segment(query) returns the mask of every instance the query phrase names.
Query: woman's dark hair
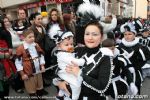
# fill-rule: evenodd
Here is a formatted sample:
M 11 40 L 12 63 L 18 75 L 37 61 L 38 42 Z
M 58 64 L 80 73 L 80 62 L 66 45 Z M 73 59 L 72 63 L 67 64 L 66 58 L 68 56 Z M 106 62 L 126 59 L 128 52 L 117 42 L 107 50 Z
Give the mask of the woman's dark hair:
M 36 14 L 35 12 L 33 16 L 32 14 L 33 19 L 37 18 L 35 17 L 42 14 L 38 13 L 37 11 Z
M 31 20 L 32 22 L 34 18 L 32 17 L 34 17 L 34 13 L 31 13 L 31 14 L 28 20 L 29 20 L 29 24 L 32 25 L 31 22 Z
M 8 19 L 10 21 L 8 17 L 4 16 L 4 17 L 1 21 L 1 29 L 5 29 L 4 20 L 4 19 Z
M 91 21 L 87 24 L 86 24 L 84 29 L 86 29 L 88 26 L 93 25 L 97 27 L 100 31 L 100 33 L 103 37 L 103 28 L 101 24 L 97 21 Z

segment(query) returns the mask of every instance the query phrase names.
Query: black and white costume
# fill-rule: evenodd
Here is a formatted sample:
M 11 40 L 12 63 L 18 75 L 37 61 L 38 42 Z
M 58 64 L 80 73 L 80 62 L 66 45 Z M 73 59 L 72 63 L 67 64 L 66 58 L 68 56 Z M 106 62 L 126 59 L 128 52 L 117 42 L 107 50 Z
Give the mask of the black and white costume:
M 150 50 L 150 39 L 149 41 L 148 37 L 140 37 L 139 39 L 139 43 L 143 45 L 144 46 L 148 47 Z
M 149 59 L 143 67 L 142 66 L 143 78 L 145 78 L 146 76 L 150 76 L 150 61 Z M 143 36 L 139 38 L 139 43 L 144 46 L 146 46 L 150 51 L 150 41 L 149 37 L 145 37 Z M 150 31 L 146 28 L 145 29 L 144 28 L 142 32 Z
M 143 82 L 142 73 L 142 69 L 141 71 L 142 66 L 146 63 L 146 61 L 150 59 L 150 53 L 148 49 L 149 48 L 145 48 L 147 47 L 141 45 L 140 43 L 139 45 L 139 40 L 140 39 L 136 38 L 131 42 L 127 42 L 123 37 L 122 42 L 119 46 L 119 50 L 123 52 L 121 53 L 125 53 L 123 54 L 128 57 L 132 64 L 135 70 L 135 83 L 138 88 L 139 93 L 140 95 L 140 90 L 142 80 Z
M 95 48 L 89 48 L 85 47 L 79 48 L 76 49 L 78 57 L 84 57 L 86 60 L 86 62 L 83 68 L 82 67 L 82 72 L 81 76 L 83 77 L 82 88 L 81 87 L 81 92 L 79 100 L 85 100 L 83 99 L 92 100 L 104 100 L 107 98 L 104 96 L 111 82 L 111 80 L 113 72 L 113 61 L 112 57 L 102 54 L 102 52 L 100 50 L 100 46 L 99 46 Z
M 102 48 L 101 49 L 102 53 L 106 55 L 111 56 L 114 58 L 113 61 L 114 68 L 113 73 L 112 80 L 110 85 L 108 89 L 106 94 L 108 95 L 112 95 L 110 96 L 116 99 L 114 100 L 117 100 L 117 96 L 120 95 L 126 95 L 128 93 L 128 89 L 131 88 L 132 95 L 135 95 L 137 93 L 137 89 L 134 83 L 133 84 L 133 80 L 131 72 L 130 73 L 129 69 L 133 69 L 132 65 L 128 59 L 123 56 L 125 55 L 119 55 L 118 53 L 118 49 L 115 49 L 115 50 L 113 55 L 112 50 L 108 49 L 110 48 L 104 47 Z

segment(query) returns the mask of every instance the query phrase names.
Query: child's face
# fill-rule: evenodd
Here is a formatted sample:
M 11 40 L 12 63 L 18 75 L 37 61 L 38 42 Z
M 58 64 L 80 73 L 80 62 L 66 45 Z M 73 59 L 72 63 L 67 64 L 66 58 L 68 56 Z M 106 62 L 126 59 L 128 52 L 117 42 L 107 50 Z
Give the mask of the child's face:
M 145 32 L 142 33 L 143 37 L 148 37 L 149 35 L 149 31 Z
M 70 52 L 72 52 L 74 47 L 73 44 L 73 37 L 71 37 L 66 39 L 65 39 L 61 42 L 58 44 L 58 48 L 65 51 Z
M 126 41 L 130 42 L 134 40 L 135 38 L 135 34 L 131 32 L 128 31 L 124 33 L 124 37 Z
M 30 44 L 34 42 L 35 40 L 34 34 L 32 33 L 30 33 L 30 34 L 26 36 L 24 40 L 28 43 Z

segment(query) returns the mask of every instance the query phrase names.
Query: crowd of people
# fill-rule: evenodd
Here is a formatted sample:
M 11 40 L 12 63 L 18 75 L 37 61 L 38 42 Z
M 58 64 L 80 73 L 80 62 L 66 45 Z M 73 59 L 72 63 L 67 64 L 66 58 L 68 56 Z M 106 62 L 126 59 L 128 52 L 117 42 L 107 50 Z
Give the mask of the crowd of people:
M 9 96 L 9 85 L 18 93 L 23 93 L 25 90 L 31 98 L 31 100 L 44 100 L 43 95 L 52 92 L 50 91 L 45 91 L 43 87 L 53 85 L 57 88 L 56 100 L 106 100 L 109 95 L 116 100 L 118 99 L 118 95 L 140 95 L 142 82 L 143 82 L 145 77 L 150 76 L 150 21 L 137 18 L 118 18 L 114 15 L 102 16 L 99 6 L 88 2 L 79 5 L 77 12 L 71 11 L 67 13 L 60 12 L 57 8 L 53 8 L 48 12 L 35 12 L 27 17 L 26 13 L 24 9 L 18 9 L 18 18 L 15 20 L 10 20 L 6 13 L 0 20 L 0 99 L 7 100 L 4 96 Z M 51 65 L 58 65 L 51 69 Z

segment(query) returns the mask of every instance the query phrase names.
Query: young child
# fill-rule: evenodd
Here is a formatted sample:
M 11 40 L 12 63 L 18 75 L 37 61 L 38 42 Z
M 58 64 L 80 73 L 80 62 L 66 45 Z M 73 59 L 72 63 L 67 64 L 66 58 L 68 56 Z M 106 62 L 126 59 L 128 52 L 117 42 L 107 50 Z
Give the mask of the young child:
M 18 25 L 14 25 L 16 26 L 12 28 L 15 30 L 19 37 L 21 41 L 23 41 L 23 37 L 24 39 L 23 34 L 23 30 L 27 29 L 26 28 L 23 24 L 22 20 L 18 19 L 16 24 Z
M 139 38 L 139 43 L 143 45 L 144 46 L 146 46 L 150 51 L 150 41 L 149 37 L 150 31 L 146 28 L 145 28 L 141 31 L 142 33 L 142 37 Z M 150 76 L 150 60 L 148 60 L 144 66 L 142 68 L 143 78 L 145 78 L 149 76 Z
M 115 46 L 115 41 L 112 39 L 108 39 L 110 38 L 106 39 L 102 42 L 102 46 L 101 50 L 104 55 L 112 56 L 113 58 L 113 62 L 114 68 L 113 72 L 112 81 L 107 92 L 108 92 L 109 95 L 114 98 L 117 99 L 117 96 L 120 95 L 126 95 L 128 92 L 128 87 L 131 91 L 133 96 L 137 94 L 137 88 L 133 82 L 132 74 L 131 74 L 130 70 L 133 69 L 134 69 L 128 58 L 125 58 L 124 55 L 121 55 L 117 54 L 117 52 Z M 126 77 L 126 81 L 125 79 Z
M 43 95 L 42 92 L 43 86 L 43 82 L 42 75 L 41 73 L 45 71 L 44 63 L 45 65 L 45 63 L 43 51 L 38 44 L 34 42 L 35 40 L 33 31 L 29 29 L 28 29 L 23 32 L 24 40 L 23 44 L 18 47 L 16 51 L 16 58 L 15 63 L 16 67 L 19 72 L 21 76 L 24 81 L 25 88 L 28 94 L 30 95 L 31 99 L 32 100 L 33 100 L 32 96 L 38 97 L 38 98 Z
M 150 51 L 150 40 L 148 39 L 150 31 L 146 28 L 141 31 L 142 32 L 142 36 L 143 37 L 139 38 L 139 43 L 143 45 L 143 46 L 147 46 Z
M 83 59 L 79 59 L 75 58 L 75 54 L 73 53 L 74 49 L 73 42 L 73 33 L 71 32 L 61 32 L 59 36 L 57 36 L 57 40 L 56 42 L 58 50 L 56 51 L 58 66 L 58 71 L 57 75 L 59 76 L 61 80 L 65 80 L 68 84 L 69 82 L 68 89 L 71 94 L 70 96 L 68 95 L 66 91 L 62 90 L 59 90 L 58 96 L 61 97 L 66 96 L 66 98 L 68 98 L 72 100 L 78 100 L 81 88 L 81 86 L 82 78 L 77 77 L 72 74 L 66 72 L 65 70 L 68 64 L 72 64 L 70 63 L 73 62 L 77 64 L 79 65 L 77 66 L 83 66 L 85 62 L 85 60 Z

